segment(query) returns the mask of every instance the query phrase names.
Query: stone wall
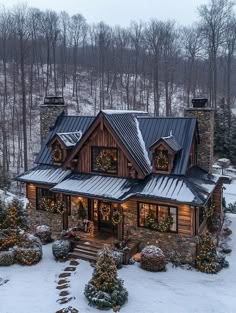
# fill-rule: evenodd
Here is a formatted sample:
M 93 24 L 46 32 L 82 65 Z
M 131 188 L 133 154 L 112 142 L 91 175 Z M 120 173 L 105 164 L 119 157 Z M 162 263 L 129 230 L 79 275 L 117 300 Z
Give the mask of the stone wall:
M 200 143 L 197 148 L 197 161 L 199 166 L 209 172 L 212 172 L 213 157 L 214 135 L 214 110 L 211 108 L 190 108 L 185 110 L 185 116 L 188 117 L 193 117 L 197 118 L 200 138 Z
M 42 211 L 37 210 L 33 208 L 29 210 L 28 215 L 29 213 L 29 222 L 31 231 L 35 232 L 36 231 L 36 227 L 40 225 L 45 225 L 49 226 L 52 232 L 52 236 L 55 240 L 59 235 L 63 229 L 63 224 L 62 215 L 58 214 L 50 213 Z
M 126 208 L 124 211 L 124 237 L 127 239 L 132 239 L 137 240 L 144 244 L 152 244 L 156 245 L 162 249 L 165 255 L 169 260 L 174 261 L 177 255 L 181 262 L 186 263 L 193 265 L 195 264 L 196 249 L 199 238 L 198 236 L 187 236 L 181 235 L 177 233 L 164 233 L 156 231 L 141 227 L 137 227 L 137 212 L 132 209 Z
M 66 106 L 64 105 L 41 105 L 40 110 L 40 127 L 41 139 L 41 143 L 42 145 L 45 141 L 49 132 L 50 128 L 50 127 L 54 126 L 55 123 L 57 118 L 62 114 L 63 110 L 66 114 Z

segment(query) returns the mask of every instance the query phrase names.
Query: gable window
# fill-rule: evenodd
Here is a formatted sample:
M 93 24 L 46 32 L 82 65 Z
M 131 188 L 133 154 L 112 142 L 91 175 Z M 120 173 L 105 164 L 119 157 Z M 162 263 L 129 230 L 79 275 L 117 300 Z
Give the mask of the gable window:
M 104 173 L 117 174 L 118 170 L 118 155 L 117 148 L 98 147 L 92 146 L 91 149 L 91 167 L 92 171 L 97 172 Z
M 164 149 L 157 149 L 155 153 L 154 163 L 156 171 L 164 171 L 164 172 L 168 171 L 169 167 L 169 155 L 168 150 Z
M 138 226 L 140 227 L 144 227 L 148 228 L 147 217 L 150 213 L 151 213 L 156 222 L 157 223 L 166 221 L 168 216 L 171 216 L 173 220 L 173 225 L 172 223 L 169 227 L 169 232 L 177 232 L 178 211 L 177 207 L 162 205 L 146 203 L 141 203 L 141 201 L 138 205 Z

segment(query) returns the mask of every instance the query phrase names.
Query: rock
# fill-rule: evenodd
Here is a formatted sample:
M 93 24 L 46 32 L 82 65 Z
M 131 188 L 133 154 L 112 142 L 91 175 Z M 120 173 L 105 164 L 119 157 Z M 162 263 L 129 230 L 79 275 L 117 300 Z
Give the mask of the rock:
M 78 313 L 80 312 L 76 309 L 70 306 L 68 308 L 64 308 L 57 311 L 55 312 L 58 313 Z
M 69 287 L 69 285 L 67 284 L 63 284 L 65 285 L 59 285 L 55 288 L 59 290 L 70 288 Z
M 59 280 L 57 284 L 60 285 L 66 284 L 70 281 L 66 279 L 62 279 L 60 280 Z
M 41 225 L 37 227 L 36 230 L 35 236 L 36 236 L 41 240 L 42 244 L 46 244 L 51 242 L 52 240 L 51 235 L 51 231 L 49 227 L 50 226 L 45 225 Z
M 223 235 L 226 237 L 232 234 L 232 230 L 228 228 L 224 228 L 223 231 Z
M 68 297 L 70 298 L 64 297 L 56 301 L 60 303 L 58 304 L 63 304 L 67 303 L 73 299 L 73 297 Z
M 72 272 L 76 270 L 76 268 L 74 267 L 67 267 L 63 270 L 65 271 Z
M 161 249 L 156 246 L 152 245 L 151 245 L 144 248 L 141 253 L 141 268 L 145 269 L 145 270 L 157 272 L 155 271 L 161 271 L 165 270 L 166 259 Z
M 61 291 L 59 295 L 60 297 L 64 297 L 70 294 L 69 293 L 69 292 L 65 290 L 63 291 Z
M 53 254 L 56 259 L 62 259 L 67 258 L 70 251 L 70 242 L 67 240 L 56 240 L 52 245 L 52 250 Z
M 232 251 L 232 249 L 228 248 L 222 248 L 222 253 L 226 254 L 230 254 Z
M 76 266 L 80 265 L 79 264 L 79 262 L 75 260 L 71 260 L 69 265 Z
M 15 256 L 14 250 L 9 250 L 11 251 L 1 251 L 0 254 L 0 266 L 9 266 L 13 264 L 14 264 L 14 260 Z
M 61 273 L 59 276 L 59 278 L 63 278 L 71 276 L 71 273 Z

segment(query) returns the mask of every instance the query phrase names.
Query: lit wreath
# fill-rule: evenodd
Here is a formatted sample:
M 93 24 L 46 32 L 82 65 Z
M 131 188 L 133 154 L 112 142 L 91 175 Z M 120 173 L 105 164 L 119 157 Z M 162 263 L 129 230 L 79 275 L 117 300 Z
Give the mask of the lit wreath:
M 98 168 L 104 171 L 106 171 L 110 169 L 112 165 L 113 158 L 112 155 L 104 150 L 99 153 L 99 154 L 96 158 L 96 164 Z
M 58 147 L 56 148 L 54 148 L 52 152 L 52 158 L 54 162 L 61 162 L 62 158 L 62 150 Z
M 160 232 L 164 232 L 168 231 L 170 226 L 172 225 L 174 221 L 172 216 L 169 215 L 166 219 L 165 221 L 156 222 L 156 221 L 153 214 L 150 212 L 149 212 L 146 218 L 146 222 L 149 228 Z
M 115 211 L 114 213 L 113 211 L 112 219 L 112 223 L 113 225 L 117 225 L 121 223 L 122 221 L 122 215 L 119 211 Z
M 158 152 L 158 153 L 155 158 L 155 164 L 157 169 L 165 170 L 168 169 L 168 163 L 169 165 L 168 159 L 168 155 L 167 155 L 161 150 L 159 151 Z

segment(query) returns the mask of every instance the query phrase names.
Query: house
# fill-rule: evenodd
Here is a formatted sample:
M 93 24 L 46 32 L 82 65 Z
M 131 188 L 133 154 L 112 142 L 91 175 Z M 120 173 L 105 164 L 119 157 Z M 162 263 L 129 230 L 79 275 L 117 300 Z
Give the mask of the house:
M 204 209 L 213 205 L 216 214 L 221 214 L 222 182 L 211 174 L 213 155 L 214 110 L 207 107 L 207 99 L 193 99 L 193 107 L 185 110 L 185 117 L 171 118 L 153 117 L 145 112 L 133 111 L 116 111 L 108 110 L 100 111 L 97 116 L 69 116 L 65 113 L 67 108 L 62 97 L 46 97 L 41 109 L 41 125 L 42 147 L 36 160 L 36 166 L 15 179 L 26 184 L 26 193 L 31 204 L 30 217 L 32 229 L 42 223 L 50 224 L 54 233 L 58 233 L 63 229 L 77 226 L 81 217 L 90 221 L 94 233 L 103 233 L 106 237 L 113 236 L 118 240 L 133 239 L 158 244 L 169 257 L 175 251 L 187 262 L 194 259 L 198 237 L 206 228 L 206 221 L 204 217 Z

